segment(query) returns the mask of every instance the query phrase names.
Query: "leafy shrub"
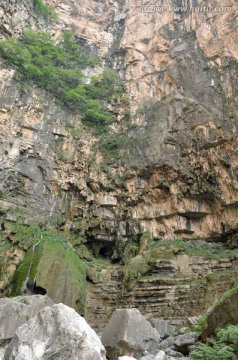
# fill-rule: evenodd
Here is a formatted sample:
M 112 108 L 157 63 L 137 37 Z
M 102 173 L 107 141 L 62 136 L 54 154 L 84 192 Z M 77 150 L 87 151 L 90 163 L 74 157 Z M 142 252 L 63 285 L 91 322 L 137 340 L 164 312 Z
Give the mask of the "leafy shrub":
M 211 340 L 209 345 L 201 344 L 197 347 L 197 349 L 190 354 L 189 359 L 192 360 L 236 360 L 237 358 L 232 349 L 232 348 L 223 344 L 217 343 L 216 341 L 212 340 Z
M 144 256 L 138 255 L 128 260 L 125 265 L 123 275 L 123 286 L 129 290 L 132 290 L 133 288 L 136 284 L 142 277 L 144 275 L 150 270 L 150 267 L 148 263 L 148 258 Z M 131 248 L 130 251 L 130 256 L 134 255 L 136 251 L 136 248 Z
M 99 145 L 99 149 L 104 156 L 106 160 L 111 159 L 113 159 L 117 158 L 118 152 L 120 147 L 123 140 L 122 135 L 122 133 L 118 133 L 110 134 L 110 133 L 103 136 L 102 140 Z
M 57 15 L 53 8 L 47 4 L 42 0 L 34 0 L 33 3 L 33 5 L 37 13 L 41 16 L 47 20 L 57 18 Z
M 175 246 L 179 252 L 187 254 L 191 256 L 194 255 L 198 255 L 208 259 L 219 259 L 227 257 L 237 255 L 237 249 L 230 249 L 226 248 L 224 244 L 220 243 L 207 243 L 202 246 L 197 246 L 195 241 L 191 240 L 192 241 L 185 241 L 178 239 L 172 240 L 165 240 L 167 241 L 162 240 L 158 241 L 153 244 L 153 247 L 161 249 L 163 248 L 169 257 L 169 253 L 171 253 L 171 256 L 174 256 L 173 251 Z
M 96 77 L 93 77 L 90 84 L 84 84 L 84 76 L 82 71 L 87 67 L 93 67 L 99 63 L 99 59 L 95 57 L 90 57 L 80 50 L 71 32 L 65 32 L 59 44 L 55 45 L 50 35 L 46 32 L 35 32 L 28 30 L 23 33 L 21 40 L 12 39 L 0 41 L 0 53 L 7 63 L 15 66 L 17 79 L 35 83 L 36 85 L 49 91 L 55 96 L 62 105 L 66 106 L 72 111 L 80 114 L 83 122 L 87 125 L 99 129 L 98 132 L 104 132 L 113 118 L 107 109 L 107 104 L 109 104 L 113 96 L 117 96 L 123 93 L 124 89 L 113 70 L 109 70 Z
M 225 329 L 219 330 L 215 339 L 213 338 L 208 341 L 208 344 L 199 344 L 197 348 L 190 354 L 189 359 L 192 360 L 236 360 L 238 353 L 238 326 L 231 325 Z
M 196 332 L 201 333 L 203 329 L 207 322 L 207 316 L 206 314 L 202 316 L 197 319 L 195 324 L 193 325 L 192 330 Z
M 221 342 L 224 342 L 230 344 L 236 353 L 238 353 L 238 326 L 236 325 L 231 325 L 227 327 L 227 328 L 219 330 L 218 333 L 218 337 Z

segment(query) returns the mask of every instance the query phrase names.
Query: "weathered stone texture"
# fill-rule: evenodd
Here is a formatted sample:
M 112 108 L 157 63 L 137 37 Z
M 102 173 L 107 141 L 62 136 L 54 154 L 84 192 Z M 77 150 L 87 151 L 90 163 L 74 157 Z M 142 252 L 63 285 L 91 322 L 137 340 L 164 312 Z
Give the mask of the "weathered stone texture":
M 89 326 L 83 318 L 72 309 L 62 304 L 57 304 L 42 310 L 39 314 L 17 330 L 14 337 L 9 345 L 5 354 L 5 359 L 9 360 L 13 359 L 18 360 L 29 360 L 46 359 L 51 357 L 55 357 L 60 360 L 72 359 L 93 360 L 106 360 L 105 350 L 95 332 Z
M 101 254 L 117 260 L 121 259 L 120 251 L 114 251 L 118 243 L 125 244 L 147 231 L 156 239 L 202 239 L 208 241 L 221 241 L 235 248 L 238 243 L 238 175 L 237 108 L 238 104 L 237 51 L 237 0 L 225 1 L 233 10 L 220 13 L 209 13 L 205 11 L 182 13 L 174 12 L 140 13 L 137 1 L 115 1 L 47 0 L 57 11 L 59 18 L 52 22 L 43 20 L 34 13 L 31 1 L 1 1 L 0 8 L 0 37 L 20 36 L 24 28 L 47 29 L 57 41 L 63 30 L 68 29 L 74 32 L 81 47 L 90 54 L 103 56 L 104 64 L 114 67 L 127 85 L 130 115 L 130 123 L 123 139 L 123 159 L 106 167 L 100 164 L 101 156 L 97 150 L 97 139 L 80 123 L 80 118 L 61 108 L 49 94 L 35 87 L 29 90 L 14 80 L 14 71 L 0 64 L 0 214 L 3 221 L 19 221 L 26 224 L 33 222 L 43 224 L 56 220 L 61 228 L 81 235 L 81 229 L 95 255 Z M 209 302 L 206 298 L 207 274 L 235 270 L 235 265 L 232 259 L 211 262 L 203 259 L 189 259 L 185 256 L 178 256 L 175 261 L 164 263 L 158 260 L 148 278 L 141 279 L 135 289 L 123 292 L 121 268 L 113 268 L 110 280 L 104 284 L 89 285 L 87 314 L 91 311 L 97 322 L 108 318 L 118 304 L 138 306 L 141 311 L 152 316 L 177 317 L 197 314 Z M 0 259 L 0 286 L 5 282 L 7 273 L 11 276 L 24 254 L 13 246 Z M 126 125 L 119 110 L 118 121 L 111 126 L 111 131 L 125 130 Z M 232 281 L 224 278 L 220 282 L 222 290 L 216 289 L 214 296 L 228 288 Z M 202 301 L 192 296 L 195 287 L 202 295 Z M 93 72 L 87 70 L 85 74 L 88 81 Z M 217 1 L 211 0 L 209 5 L 216 7 Z M 92 282 L 97 282 L 96 275 Z
M 119 309 L 114 311 L 110 320 L 106 325 L 103 331 L 101 340 L 106 349 L 108 358 L 112 360 L 121 355 L 126 355 L 138 357 L 142 355 L 145 351 L 149 351 L 150 353 L 154 353 L 160 341 L 160 337 L 158 333 L 140 313 L 137 309 Z
M 13 299 L 9 298 L 4 298 L 0 299 L 0 339 L 3 340 L 7 339 L 11 339 L 15 333 L 18 327 L 19 327 L 38 314 L 43 307 L 51 306 L 55 303 L 47 296 L 35 295 L 33 296 L 22 296 Z
M 237 325 L 238 323 L 238 293 L 237 289 L 234 293 L 228 296 L 223 300 L 221 301 L 208 313 L 207 318 L 207 326 L 204 330 L 205 334 L 210 336 L 211 335 L 216 333 L 216 331 L 222 328 L 226 327 L 231 324 Z
M 135 307 L 147 318 L 155 318 L 152 322 L 159 332 L 159 327 L 156 326 L 156 318 L 158 318 L 173 319 L 172 327 L 177 330 L 179 326 L 185 326 L 187 317 L 203 314 L 210 305 L 214 303 L 214 299 L 218 298 L 235 283 L 237 276 L 237 261 L 225 259 L 218 260 L 206 260 L 199 256 L 175 255 L 173 259 L 168 260 L 160 259 L 156 267 L 143 277 L 130 289 L 123 287 L 123 266 L 115 266 L 102 271 L 100 279 L 94 284 L 88 284 L 87 293 L 87 306 L 85 316 L 90 325 L 100 332 L 104 326 L 109 320 L 113 311 L 118 308 Z M 199 296 L 194 296 L 195 292 Z M 161 334 L 163 337 L 163 330 Z

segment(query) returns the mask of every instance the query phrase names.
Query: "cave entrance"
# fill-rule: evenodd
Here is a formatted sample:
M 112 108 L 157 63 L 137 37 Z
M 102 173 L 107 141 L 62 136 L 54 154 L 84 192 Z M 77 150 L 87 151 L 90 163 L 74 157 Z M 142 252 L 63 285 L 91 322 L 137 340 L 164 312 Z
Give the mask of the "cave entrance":
M 112 255 L 112 250 L 111 246 L 104 245 L 106 246 L 101 247 L 99 251 L 99 256 L 103 257 L 104 258 L 110 258 Z
M 45 295 L 47 294 L 47 290 L 46 289 L 42 287 L 37 285 L 35 281 L 34 283 L 27 282 L 26 289 L 26 293 L 29 295 Z

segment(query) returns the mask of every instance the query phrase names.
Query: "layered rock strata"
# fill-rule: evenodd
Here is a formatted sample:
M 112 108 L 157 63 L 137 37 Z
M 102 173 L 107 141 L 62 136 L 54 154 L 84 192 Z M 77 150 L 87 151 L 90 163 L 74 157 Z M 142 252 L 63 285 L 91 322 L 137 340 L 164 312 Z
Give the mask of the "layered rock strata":
M 86 238 L 86 244 L 95 253 L 118 261 L 123 257 L 117 249 L 119 245 L 136 241 L 146 230 L 156 239 L 204 239 L 208 241 L 222 241 L 232 247 L 237 245 L 238 214 L 237 107 L 238 98 L 237 67 L 238 54 L 236 45 L 237 33 L 237 4 L 235 0 L 225 1 L 223 11 L 193 11 L 190 1 L 182 1 L 189 11 L 169 10 L 166 6 L 175 6 L 174 1 L 164 2 L 164 13 L 142 12 L 137 2 L 111 1 L 47 1 L 57 11 L 58 19 L 49 21 L 36 14 L 32 1 L 3 1 L 0 6 L 1 23 L 0 38 L 19 37 L 25 27 L 48 30 L 57 42 L 63 30 L 72 30 L 81 48 L 91 54 L 103 57 L 102 67 L 112 66 L 125 81 L 127 89 L 127 118 L 125 114 L 125 104 L 118 104 L 116 121 L 111 127 L 109 133 L 124 131 L 121 152 L 122 156 L 107 163 L 98 149 L 97 138 L 80 121 L 80 117 L 59 106 L 51 95 L 36 87 L 32 89 L 14 80 L 14 71 L 1 62 L 0 77 L 0 201 L 1 231 L 5 230 L 7 221 L 46 226 L 54 220 L 62 231 L 70 231 Z M 140 279 L 139 286 L 130 291 L 125 290 L 123 304 L 137 306 L 143 311 L 157 316 L 176 317 L 188 316 L 188 308 L 195 314 L 205 307 L 207 283 L 206 277 L 209 272 L 219 273 L 219 269 L 233 270 L 235 261 L 208 262 L 201 259 L 191 260 L 182 276 L 178 266 L 158 259 L 158 267 L 145 279 Z M 100 322 L 101 315 L 106 319 L 118 303 L 123 285 L 120 269 L 115 266 L 108 282 L 89 286 L 88 314 L 94 306 L 98 313 L 95 317 Z M 14 244 L 8 256 L 1 255 L 1 276 L 5 269 L 11 276 L 25 252 Z M 199 286 L 201 297 L 193 299 L 194 282 L 200 279 L 198 274 L 203 277 Z M 221 281 L 221 289 L 227 289 L 232 282 L 226 278 Z M 205 1 L 214 9 L 219 5 L 217 0 Z M 204 1 L 196 0 L 194 6 L 204 5 Z M 85 74 L 88 81 L 92 74 L 89 70 Z

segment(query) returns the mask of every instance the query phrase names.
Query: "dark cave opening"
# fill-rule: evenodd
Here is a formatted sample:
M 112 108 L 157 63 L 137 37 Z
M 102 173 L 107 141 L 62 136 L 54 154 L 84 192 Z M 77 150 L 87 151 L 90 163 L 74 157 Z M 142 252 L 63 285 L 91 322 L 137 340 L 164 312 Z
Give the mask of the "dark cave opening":
M 45 295 L 47 294 L 47 290 L 46 289 L 42 287 L 37 285 L 35 281 L 34 283 L 27 282 L 27 286 L 26 284 L 27 289 L 26 292 L 30 295 Z
M 99 256 L 106 257 L 107 257 L 108 251 L 108 250 L 106 246 L 103 246 L 99 251 Z
M 99 251 L 99 256 L 106 257 L 106 258 L 110 256 L 111 252 L 111 248 L 110 250 L 107 246 L 103 246 Z

